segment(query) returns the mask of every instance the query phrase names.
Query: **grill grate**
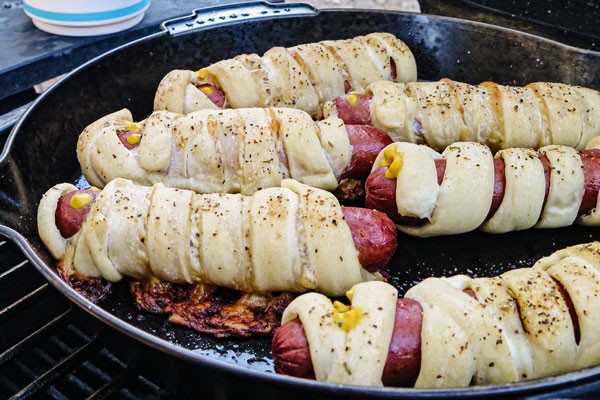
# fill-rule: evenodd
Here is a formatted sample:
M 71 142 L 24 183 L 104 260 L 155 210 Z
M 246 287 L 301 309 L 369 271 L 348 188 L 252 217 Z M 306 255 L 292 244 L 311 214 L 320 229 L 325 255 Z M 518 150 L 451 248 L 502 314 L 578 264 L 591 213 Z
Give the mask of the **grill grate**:
M 15 245 L 10 242 L 0 240 L 0 326 L 4 327 L 0 339 L 0 398 L 47 399 L 103 399 L 107 398 L 128 399 L 160 399 L 169 397 L 169 393 L 148 379 L 138 374 L 110 349 L 110 345 L 102 340 L 101 330 L 95 321 L 72 306 L 37 274 Z

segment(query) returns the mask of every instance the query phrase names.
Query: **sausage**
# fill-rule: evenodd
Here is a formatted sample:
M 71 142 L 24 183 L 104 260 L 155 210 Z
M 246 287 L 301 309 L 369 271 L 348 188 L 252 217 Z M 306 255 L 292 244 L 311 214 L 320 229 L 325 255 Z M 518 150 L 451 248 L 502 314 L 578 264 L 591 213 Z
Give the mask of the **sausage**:
M 228 108 L 228 107 L 224 91 L 215 84 L 203 84 L 195 83 L 194 86 L 195 86 L 210 99 L 213 104 L 219 108 Z M 397 69 L 395 61 L 390 57 L 389 61 L 390 63 L 390 77 L 392 81 L 396 81 L 397 77 Z M 350 92 L 351 88 L 351 84 L 346 80 L 344 82 L 344 92 L 346 93 Z M 370 121 L 370 115 L 369 118 Z
M 365 207 L 382 211 L 397 224 L 416 226 L 425 224 L 428 220 L 403 216 L 399 215 L 397 211 L 395 189 L 396 191 L 396 183 L 394 179 L 389 179 L 385 177 L 386 167 L 381 167 L 376 169 L 370 174 L 365 183 L 366 196 L 365 203 Z M 438 184 L 442 183 L 445 170 L 445 160 L 434 160 L 436 167 Z M 501 197 L 498 203 L 498 207 L 501 201 Z M 390 197 L 394 200 L 390 201 Z
M 132 150 L 139 146 L 140 141 L 142 136 L 142 132 L 136 132 L 132 129 L 121 130 L 117 131 L 118 138 L 121 142 L 128 150 Z
M 389 179 L 385 177 L 386 167 L 380 167 L 373 171 L 365 183 L 366 198 L 365 207 L 377 209 L 385 213 L 397 224 L 408 225 L 417 225 L 426 223 L 426 219 L 419 219 L 398 215 L 396 201 L 396 186 L 395 179 Z M 578 215 L 584 215 L 595 207 L 600 185 L 600 149 L 591 149 L 578 152 L 583 163 L 585 186 L 585 191 Z M 506 183 L 505 178 L 505 164 L 502 158 L 495 158 L 494 163 L 494 193 L 487 219 L 491 218 L 496 212 L 503 200 Z M 545 190 L 544 205 L 548 197 L 550 185 L 550 169 L 548 157 L 539 155 L 544 170 L 545 180 Z M 439 185 L 443 180 L 446 161 L 442 159 L 435 159 Z
M 194 84 L 200 91 L 206 95 L 213 104 L 219 108 L 229 108 L 225 94 L 221 88 L 214 84 L 205 83 L 201 84 L 196 82 Z M 371 117 L 368 111 L 368 104 L 362 104 L 359 108 L 364 121 L 371 122 Z M 390 58 L 390 79 L 395 82 L 398 75 L 396 68 L 396 64 L 393 58 Z M 352 89 L 352 85 L 346 79 L 344 82 L 344 93 L 348 93 Z M 370 100 L 371 96 L 361 94 L 360 97 Z M 340 101 L 340 107 L 344 107 L 344 102 Z M 336 103 L 337 105 L 337 98 Z
M 491 218 L 495 213 L 501 204 L 504 197 L 504 190 L 506 185 L 505 172 L 505 164 L 503 159 L 499 158 L 494 160 L 494 190 L 491 204 L 487 219 Z M 547 181 L 546 190 L 546 198 L 547 196 L 549 186 Z M 440 160 L 439 164 L 446 164 Z M 438 179 L 439 181 L 439 174 Z
M 375 272 L 386 266 L 394 254 L 397 246 L 397 236 L 394 224 L 384 213 L 378 211 L 352 207 L 342 207 L 342 212 L 351 232 L 355 247 L 359 254 L 359 261 L 363 268 L 370 272 Z M 57 227 L 64 238 L 72 237 L 80 229 L 88 214 L 91 206 L 100 192 L 99 190 L 76 190 L 63 195 L 59 200 L 55 216 Z M 89 199 L 84 206 L 72 205 L 70 200 L 76 195 L 89 195 Z
M 340 176 L 340 184 L 333 193 L 343 205 L 354 205 L 363 204 L 365 195 L 363 182 L 368 175 L 379 152 L 392 142 L 391 138 L 384 132 L 376 128 L 365 125 L 345 125 L 346 129 L 352 149 L 352 154 L 350 163 Z
M 355 246 L 359 254 L 359 261 L 364 270 L 371 272 L 376 272 L 389 263 L 395 252 L 397 247 L 397 236 L 395 226 L 392 220 L 383 213 L 378 211 L 354 207 L 342 207 L 344 217 L 350 229 Z
M 346 129 L 350 143 L 352 147 L 352 155 L 350 164 L 342 174 L 339 179 L 353 179 L 364 180 L 368 175 L 376 158 L 380 151 L 388 145 L 392 143 L 391 137 L 379 129 L 366 125 L 356 125 L 346 124 Z
M 392 143 L 392 139 L 389 135 L 377 128 L 367 125 L 359 125 L 345 124 L 345 128 L 352 151 L 349 165 L 342 172 L 338 179 L 341 181 L 348 179 L 364 180 L 368 175 L 377 156 L 386 146 Z M 143 138 L 145 123 L 130 123 L 116 130 L 120 142 L 129 150 L 134 150 L 139 146 Z M 286 152 L 282 148 L 279 152 L 279 156 L 282 160 L 286 168 L 289 168 Z M 218 93 L 217 88 L 211 93 Z M 220 95 L 215 94 L 215 99 Z
M 99 190 L 88 190 L 78 190 L 70 192 L 60 197 L 55 215 L 56 225 L 61 234 L 64 238 L 69 238 L 79 231 L 88 214 L 93 203 L 100 192 Z M 72 200 L 76 195 L 84 197 L 82 201 L 76 202 L 72 202 Z M 89 202 L 86 197 L 89 196 Z
M 420 370 L 421 358 L 421 343 L 422 307 L 417 301 L 410 299 L 399 299 L 397 302 L 394 322 L 394 326 L 388 354 L 382 377 L 382 381 L 385 386 L 396 386 L 407 387 L 414 386 Z
M 396 82 L 397 80 L 397 67 L 395 62 L 394 59 L 390 57 L 389 61 L 390 63 L 390 76 L 392 81 Z
M 370 83 L 382 80 L 407 82 L 416 80 L 416 63 L 413 55 L 404 42 L 389 33 L 372 33 L 346 40 L 328 40 L 285 48 L 277 46 L 270 49 L 261 56 L 257 54 L 243 54 L 227 60 L 222 60 L 194 71 L 188 70 L 172 70 L 161 80 L 154 99 L 154 109 L 171 111 L 183 114 L 207 108 L 217 108 L 291 107 L 306 111 L 315 119 L 322 118 L 322 104 L 351 91 L 364 91 Z
M 312 363 L 308 342 L 301 323 L 299 319 L 294 319 L 277 328 L 274 334 L 272 342 L 272 351 L 275 371 L 281 374 L 303 378 L 311 379 L 315 379 L 315 375 Z
M 222 89 L 215 85 L 209 84 L 198 84 L 194 86 L 196 86 L 200 91 L 206 95 L 213 104 L 219 108 L 226 108 L 227 104 L 225 94 Z
M 372 125 L 370 111 L 370 102 L 373 96 L 362 94 L 349 94 L 351 95 L 341 96 L 335 99 L 334 101 L 337 112 L 337 116 L 343 120 L 347 124 L 368 125 Z
M 550 171 L 550 163 L 548 157 L 542 154 L 537 154 L 540 160 L 544 171 L 545 187 L 545 193 L 543 203 L 545 205 L 547 201 L 549 193 L 550 187 L 551 172 Z M 495 167 L 495 176 L 497 175 L 497 171 Z M 504 173 L 504 167 L 501 172 Z M 503 185 L 505 187 L 505 181 Z M 496 187 L 496 181 L 495 184 Z M 492 214 L 491 213 L 490 218 Z
M 495 150 L 514 147 L 527 148 L 537 148 L 552 144 L 560 144 L 582 150 L 591 138 L 600 134 L 597 117 L 587 118 L 600 104 L 600 92 L 591 89 L 559 83 L 537 82 L 521 87 L 514 87 L 485 82 L 479 85 L 472 85 L 444 78 L 437 82 L 412 82 L 407 84 L 382 81 L 371 83 L 363 94 L 350 93 L 339 97 L 324 106 L 325 115 L 336 115 L 347 123 L 369 124 L 380 128 L 391 135 L 395 141 L 425 144 L 439 151 L 456 141 L 477 141 Z M 483 127 L 482 120 L 494 122 Z
M 600 189 L 600 168 L 598 167 L 600 164 L 600 149 L 595 148 L 595 149 L 584 150 L 579 153 L 583 162 L 585 185 L 585 191 L 581 205 L 578 214 L 582 215 L 586 214 L 596 207 L 599 189 Z
M 396 202 L 396 184 L 395 179 L 389 179 L 385 177 L 385 173 L 388 167 L 379 167 L 371 173 L 365 182 L 365 189 L 366 193 L 365 204 L 366 208 L 379 210 L 383 212 L 396 224 L 421 224 L 426 222 L 415 218 L 402 216 L 398 214 Z
M 387 358 L 383 373 L 382 380 L 385 386 L 412 386 L 416 380 L 420 369 L 421 355 L 420 349 L 421 345 L 420 336 L 422 321 L 422 307 L 417 301 L 410 299 L 398 299 L 396 309 L 393 331 Z M 272 350 L 275 372 L 282 374 L 311 379 L 315 377 L 307 340 L 300 321 L 296 319 L 284 324 L 276 330 L 272 342 Z
M 409 298 L 397 299 L 392 335 L 385 364 L 382 375 L 382 384 L 387 387 L 413 387 L 419 375 L 421 366 L 421 332 L 423 320 L 423 310 L 421 305 L 418 301 Z M 301 323 L 299 319 L 294 319 L 282 325 L 276 330 L 272 340 L 272 351 L 275 372 L 281 374 L 310 379 L 315 379 L 309 345 Z M 559 296 L 568 308 L 569 314 L 574 323 L 576 341 L 579 342 L 580 334 L 576 311 L 572 301 L 564 287 L 556 280 Z M 472 289 L 468 288 L 462 291 L 476 300 L 476 294 Z

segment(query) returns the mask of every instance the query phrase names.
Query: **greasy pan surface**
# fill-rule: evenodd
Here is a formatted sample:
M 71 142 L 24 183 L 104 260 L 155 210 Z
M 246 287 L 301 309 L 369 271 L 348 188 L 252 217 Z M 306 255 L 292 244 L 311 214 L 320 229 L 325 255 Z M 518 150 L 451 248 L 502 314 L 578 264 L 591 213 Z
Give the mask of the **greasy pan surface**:
M 118 285 L 109 298 L 94 307 L 60 282 L 54 272 L 53 261 L 39 240 L 35 219 L 38 202 L 44 192 L 57 182 L 76 182 L 80 175 L 75 152 L 77 136 L 85 126 L 100 117 L 123 107 L 131 109 L 136 120 L 143 119 L 151 112 L 153 95 L 159 81 L 168 71 L 175 68 L 192 69 L 241 53 L 262 52 L 275 45 L 287 46 L 327 39 L 341 39 L 376 31 L 392 32 L 407 42 L 417 58 L 419 79 L 430 80 L 446 77 L 471 83 L 492 80 L 505 84 L 524 84 L 535 81 L 558 81 L 600 89 L 600 54 L 586 53 L 548 41 L 511 31 L 463 21 L 429 16 L 374 12 L 330 11 L 307 17 L 291 17 L 238 23 L 176 36 L 160 33 L 116 50 L 80 68 L 39 99 L 15 128 L 0 164 L 0 222 L 5 225 L 0 232 L 16 240 L 39 270 L 72 300 L 107 323 L 154 347 L 181 358 L 223 372 L 250 378 L 295 391 L 316 391 L 321 394 L 351 396 L 443 396 L 520 394 L 597 378 L 600 374 L 599 367 L 558 377 L 513 385 L 443 391 L 416 391 L 409 389 L 368 389 L 331 385 L 278 376 L 264 371 L 272 371 L 269 339 L 243 340 L 216 340 L 167 323 L 163 317 L 146 314 L 136 309 L 125 285 Z M 387 270 L 401 292 L 426 277 L 464 273 L 480 276 L 492 276 L 512 267 L 529 266 L 531 262 L 553 250 L 599 237 L 595 230 L 574 227 L 554 230 L 533 230 L 496 236 L 477 232 L 451 237 L 419 239 L 400 235 L 397 255 Z

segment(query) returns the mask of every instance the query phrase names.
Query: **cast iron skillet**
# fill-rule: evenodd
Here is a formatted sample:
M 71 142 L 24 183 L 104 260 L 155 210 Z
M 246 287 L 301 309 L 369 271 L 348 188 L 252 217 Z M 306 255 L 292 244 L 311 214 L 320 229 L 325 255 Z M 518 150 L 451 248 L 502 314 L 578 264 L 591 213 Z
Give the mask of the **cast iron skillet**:
M 54 272 L 53 261 L 37 236 L 36 212 L 39 199 L 48 188 L 59 182 L 82 182 L 75 152 L 77 136 L 87 124 L 122 107 L 130 108 L 138 121 L 151 113 L 153 95 L 159 81 L 169 70 L 176 68 L 194 69 L 243 52 L 263 52 L 274 45 L 287 46 L 327 39 L 341 39 L 376 31 L 392 32 L 407 42 L 417 58 L 419 79 L 430 80 L 446 77 L 472 83 L 490 80 L 505 84 L 524 84 L 534 81 L 558 81 L 600 89 L 600 53 L 582 51 L 519 32 L 462 20 L 406 13 L 347 10 L 316 11 L 305 5 L 274 6 L 254 3 L 242 10 L 213 10 L 211 14 L 180 19 L 165 25 L 165 30 L 112 51 L 82 66 L 37 100 L 15 127 L 0 158 L 0 233 L 16 242 L 39 271 L 68 298 L 107 324 L 157 349 L 207 368 L 241 378 L 249 378 L 292 391 L 324 395 L 394 397 L 436 397 L 523 395 L 600 378 L 600 366 L 556 377 L 516 384 L 447 390 L 381 389 L 333 385 L 275 375 L 271 372 L 270 339 L 240 340 L 216 340 L 167 323 L 163 317 L 142 313 L 135 308 L 125 285 L 118 285 L 109 298 L 97 305 L 91 304 L 60 281 Z M 598 236 L 593 228 L 572 227 L 564 229 L 536 230 L 500 235 L 491 235 L 479 232 L 449 237 L 422 239 L 400 236 L 398 253 L 387 270 L 401 293 L 425 277 L 466 273 L 477 276 L 493 276 L 509 268 L 527 266 L 540 257 L 565 246 L 589 241 Z M 245 14 L 256 15 L 263 18 L 240 20 Z

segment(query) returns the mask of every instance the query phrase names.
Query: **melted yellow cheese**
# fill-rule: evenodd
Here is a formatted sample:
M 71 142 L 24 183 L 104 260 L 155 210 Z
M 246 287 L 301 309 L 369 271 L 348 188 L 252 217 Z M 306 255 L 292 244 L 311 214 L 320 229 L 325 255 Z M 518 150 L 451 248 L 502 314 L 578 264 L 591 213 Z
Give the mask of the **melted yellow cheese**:
M 128 144 L 133 145 L 134 145 L 140 142 L 142 136 L 141 135 L 136 133 L 137 134 L 132 134 L 129 136 L 128 136 L 126 140 Z
M 136 132 L 140 129 L 140 125 L 134 122 L 130 121 L 124 121 L 124 127 L 127 131 Z
M 203 79 L 207 77 L 209 72 L 207 68 L 203 68 L 197 71 L 196 70 L 196 75 L 198 79 Z
M 77 194 L 73 196 L 70 200 L 70 205 L 72 208 L 79 209 L 83 208 L 91 203 L 91 196 L 87 193 L 80 193 L 82 194 Z
M 351 95 L 346 96 L 346 100 L 349 104 L 353 105 L 357 103 L 358 101 L 358 96 L 354 94 L 349 94 Z
M 381 167 L 389 166 L 388 170 L 385 173 L 385 177 L 389 179 L 395 179 L 398 175 L 402 168 L 403 164 L 403 158 L 402 154 L 396 152 L 396 146 L 390 146 L 384 150 L 384 159 L 381 164 Z
M 334 310 L 332 314 L 332 318 L 334 322 L 338 327 L 346 332 L 350 331 L 359 324 L 364 314 L 363 309 L 359 306 L 348 306 L 338 301 L 333 302 Z
M 350 290 L 345 293 L 347 298 L 352 302 L 354 294 L 354 290 L 352 289 Z

